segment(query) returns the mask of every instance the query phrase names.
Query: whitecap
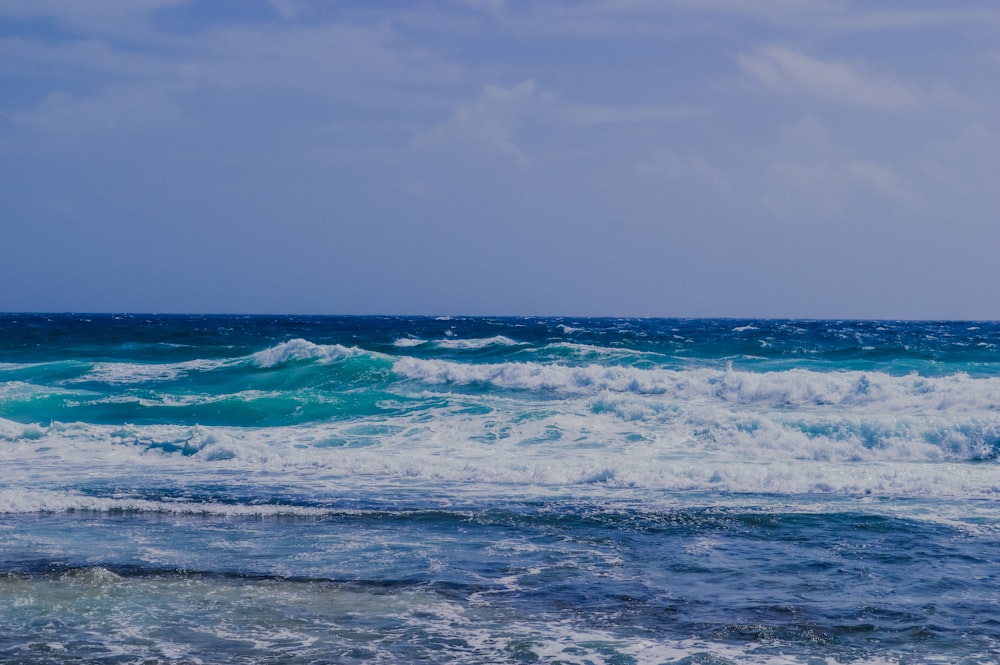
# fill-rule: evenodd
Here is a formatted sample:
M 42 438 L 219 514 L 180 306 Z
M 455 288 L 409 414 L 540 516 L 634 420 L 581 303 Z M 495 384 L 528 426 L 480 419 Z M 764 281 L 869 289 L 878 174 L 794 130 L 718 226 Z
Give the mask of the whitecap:
M 124 384 L 169 381 L 193 372 L 206 372 L 216 370 L 231 364 L 232 360 L 197 359 L 178 363 L 156 364 L 117 362 L 97 362 L 89 372 L 77 378 L 70 380 L 71 383 L 92 382 L 100 382 L 110 384 Z
M 420 339 L 414 338 L 400 338 L 394 341 L 394 346 L 401 348 L 408 348 L 422 345 L 427 344 L 427 340 Z
M 353 347 L 346 347 L 338 344 L 330 345 L 321 345 L 299 338 L 295 338 L 252 354 L 252 361 L 260 367 L 271 367 L 288 362 L 304 360 L 316 360 L 322 362 L 333 362 L 360 353 L 360 349 Z
M 500 335 L 489 338 L 457 339 L 451 339 L 439 340 L 434 344 L 440 348 L 462 350 L 476 350 L 494 346 L 506 347 L 523 344 L 505 336 Z

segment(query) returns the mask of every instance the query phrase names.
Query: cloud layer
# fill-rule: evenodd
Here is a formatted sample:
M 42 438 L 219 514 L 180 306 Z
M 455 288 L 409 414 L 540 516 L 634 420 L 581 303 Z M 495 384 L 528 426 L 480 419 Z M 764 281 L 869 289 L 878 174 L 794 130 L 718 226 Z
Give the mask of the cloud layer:
M 438 2 L 394 6 L 290 0 L 228 4 L 188 0 L 67 2 L 4 3 L 0 41 L 0 158 L 5 176 L 0 183 L 0 283 L 0 309 L 330 312 L 1000 318 L 999 269 L 990 249 L 1000 246 L 994 173 L 1000 172 L 998 13 L 971 2 L 918 10 L 911 3 L 789 2 Z

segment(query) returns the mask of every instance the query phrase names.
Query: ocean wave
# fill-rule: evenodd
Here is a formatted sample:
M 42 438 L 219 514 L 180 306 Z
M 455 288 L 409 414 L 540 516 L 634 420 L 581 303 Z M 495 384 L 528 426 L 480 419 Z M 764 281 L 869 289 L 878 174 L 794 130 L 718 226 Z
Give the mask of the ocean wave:
M 678 359 L 658 351 L 651 351 L 619 346 L 611 347 L 575 342 L 553 342 L 530 350 L 534 358 L 538 358 L 537 362 L 556 365 L 565 362 L 620 366 L 635 366 L 643 368 L 676 364 Z
M 531 362 L 509 362 L 485 364 L 465 364 L 443 360 L 405 357 L 394 361 L 393 370 L 402 376 L 431 384 L 465 385 L 484 384 L 503 389 L 579 394 L 607 392 L 658 395 L 675 400 L 710 400 L 730 404 L 759 405 L 786 408 L 850 406 L 859 408 L 880 405 L 902 410 L 997 410 L 1000 406 L 1000 377 L 974 378 L 962 373 L 939 377 L 924 377 L 917 375 L 896 376 L 878 372 L 847 371 L 823 372 L 801 369 L 760 372 L 698 368 L 679 370 L 600 365 L 572 366 Z
M 44 366 L 46 363 L 18 363 L 0 362 L 0 372 L 9 371 L 14 371 L 34 368 Z
M 216 359 L 196 359 L 169 363 L 113 362 L 79 363 L 88 369 L 81 374 L 64 380 L 66 384 L 81 383 L 102 383 L 110 385 L 138 384 L 175 381 L 191 375 L 241 367 L 247 365 L 263 368 L 271 368 L 287 363 L 308 360 L 324 363 L 332 363 L 342 359 L 366 353 L 358 348 L 339 345 L 320 345 L 301 339 L 293 339 L 267 348 L 247 356 Z
M 526 345 L 526 343 L 518 342 L 508 337 L 501 335 L 486 338 L 458 339 L 445 339 L 434 342 L 435 346 L 446 349 L 459 350 L 477 350 L 492 347 L 509 347 L 513 346 Z
M 407 337 L 405 338 L 399 338 L 394 342 L 394 346 L 400 348 L 409 348 L 424 345 L 428 343 L 428 340 Z
M 1000 419 L 997 415 L 916 417 L 738 413 L 707 405 L 689 407 L 622 400 L 616 402 L 582 399 L 559 411 L 478 411 L 457 404 L 428 413 L 293 426 L 254 428 L 166 425 L 99 425 L 83 423 L 22 424 L 0 418 L 0 458 L 5 462 L 6 482 L 19 486 L 37 486 L 41 482 L 72 486 L 82 477 L 150 477 L 163 473 L 180 478 L 240 479 L 250 485 L 257 475 L 322 494 L 339 488 L 390 487 L 399 482 L 431 488 L 443 485 L 482 495 L 530 493 L 546 487 L 573 493 L 584 487 L 655 490 L 795 494 L 814 492 L 859 495 L 995 497 L 1000 491 L 996 465 L 1000 450 Z
M 197 359 L 183 362 L 154 364 L 126 362 L 96 362 L 90 371 L 79 377 L 69 380 L 70 383 L 98 382 L 109 384 L 127 384 L 171 381 L 192 373 L 201 372 L 209 372 L 232 365 L 232 360 Z
M 22 381 L 11 381 L 0 384 L 0 404 L 21 401 L 37 400 L 55 396 L 83 396 L 97 394 L 89 390 L 67 388 L 59 386 L 40 385 Z
M 328 345 L 320 345 L 301 338 L 296 338 L 276 345 L 255 353 L 251 356 L 252 362 L 258 366 L 267 368 L 295 361 L 314 360 L 326 363 L 333 362 L 365 352 L 355 347 L 346 347 L 338 344 Z
M 321 516 L 331 514 L 329 509 L 308 506 L 259 504 L 240 504 L 173 500 L 167 501 L 125 497 L 96 497 L 69 490 L 0 490 L 0 514 L 74 512 L 152 513 L 186 515 L 208 515 L 234 517 Z

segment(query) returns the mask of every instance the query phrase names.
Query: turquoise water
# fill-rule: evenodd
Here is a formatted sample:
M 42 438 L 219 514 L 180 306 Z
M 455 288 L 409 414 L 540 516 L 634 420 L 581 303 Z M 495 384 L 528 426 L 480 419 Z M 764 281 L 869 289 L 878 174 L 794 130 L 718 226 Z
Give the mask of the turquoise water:
M 996 663 L 1000 652 L 1000 323 L 933 322 L 42 315 L 0 314 L 0 661 L 14 663 L 308 663 L 353 662 L 768 663 Z

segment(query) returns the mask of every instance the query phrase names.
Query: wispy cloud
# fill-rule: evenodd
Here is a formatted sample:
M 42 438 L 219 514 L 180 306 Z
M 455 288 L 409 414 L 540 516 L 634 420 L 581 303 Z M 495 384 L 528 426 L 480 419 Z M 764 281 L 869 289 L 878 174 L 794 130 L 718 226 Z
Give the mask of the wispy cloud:
M 11 0 L 0 5 L 0 16 L 16 19 L 21 18 L 35 19 L 43 17 L 54 21 L 62 30 L 92 35 L 113 36 L 122 39 L 140 41 L 150 35 L 149 25 L 154 12 L 161 9 L 188 4 L 190 0 L 89 0 L 85 2 L 64 2 L 60 0 Z
M 695 107 L 670 106 L 666 105 L 654 106 L 610 106 L 588 105 L 568 105 L 560 112 L 564 120 L 572 124 L 582 126 L 648 124 L 655 124 L 703 115 L 704 111 Z
M 834 30 L 857 31 L 874 31 L 930 28 L 960 24 L 985 26 L 995 28 L 1000 25 L 1000 9 L 966 8 L 957 7 L 950 3 L 942 3 L 941 7 L 936 9 L 919 9 L 871 10 L 861 7 L 840 13 L 828 21 L 827 27 Z
M 419 148 L 447 145 L 459 145 L 523 160 L 527 157 L 516 143 L 514 137 L 516 131 L 524 123 L 539 116 L 539 106 L 546 103 L 550 96 L 538 90 L 534 81 L 526 80 L 510 87 L 495 85 L 485 86 L 473 102 L 460 105 L 447 120 L 418 135 L 414 140 L 414 145 Z
M 888 111 L 909 109 L 934 104 L 971 109 L 972 103 L 940 83 L 929 86 L 907 85 L 897 80 L 894 76 L 873 71 L 863 64 L 837 59 L 821 59 L 787 48 L 771 45 L 738 56 L 738 64 L 743 71 L 764 86 L 789 95 L 801 95 L 833 103 L 857 108 Z
M 836 0 L 581 0 L 574 2 L 539 2 L 517 3 L 500 0 L 451 0 L 456 4 L 518 31 L 572 35 L 597 38 L 632 37 L 711 33 L 721 31 L 731 32 L 733 22 L 763 27 L 794 30 L 811 34 L 825 34 L 923 29 L 945 25 L 1000 26 L 1000 9 L 983 8 L 982 4 L 955 2 L 929 8 L 914 8 L 901 3 L 897 6 Z
M 184 125 L 187 121 L 177 106 L 164 91 L 150 87 L 128 86 L 108 86 L 97 95 L 81 96 L 60 92 L 48 94 L 32 111 L 12 112 L 9 117 L 24 128 L 45 133 L 53 137 L 61 138 L 67 134 L 85 134 L 118 133 L 131 130 L 140 130 L 153 126 Z
M 447 120 L 418 135 L 413 142 L 416 147 L 425 148 L 433 145 L 454 144 L 473 146 L 491 153 L 508 155 L 523 160 L 529 156 L 517 143 L 515 137 L 519 129 L 531 125 L 543 125 L 553 132 L 571 131 L 600 126 L 654 125 L 702 115 L 703 111 L 692 107 L 587 105 L 564 101 L 552 92 L 542 89 L 532 80 L 526 80 L 510 87 L 493 84 L 485 86 L 474 100 L 460 105 Z
M 858 155 L 835 142 L 828 128 L 812 116 L 806 116 L 795 123 L 783 129 L 773 150 L 762 157 L 760 170 L 766 182 L 762 190 L 767 206 L 780 214 L 794 216 L 806 211 L 836 214 L 859 200 L 878 201 L 889 204 L 896 209 L 906 211 L 917 211 L 923 206 L 923 199 L 915 187 L 892 165 Z
M 679 153 L 662 149 L 658 149 L 637 165 L 637 172 L 641 175 L 668 181 L 690 183 L 695 182 L 707 184 L 714 193 L 726 195 L 731 193 L 731 182 L 726 173 L 701 153 L 692 151 Z
M 410 110 L 430 105 L 435 111 L 441 107 L 440 93 L 462 79 L 463 68 L 430 49 L 401 40 L 388 26 L 340 22 L 323 25 L 254 25 L 223 27 L 190 34 L 157 33 L 156 48 L 139 49 L 106 36 L 88 34 L 85 38 L 49 40 L 14 37 L 0 39 L 0 74 L 35 77 L 49 88 L 32 103 L 20 102 L 20 108 L 9 109 L 6 114 L 20 126 L 66 131 L 112 129 L 119 125 L 114 118 L 128 118 L 130 125 L 161 122 L 167 109 L 175 117 L 199 95 L 266 95 L 274 101 L 290 91 L 310 97 L 314 103 L 391 111 L 405 103 Z M 65 20 L 75 21 L 74 13 Z
M 745 72 L 767 87 L 786 93 L 806 95 L 827 101 L 856 107 L 893 110 L 916 106 L 922 95 L 890 77 L 869 72 L 843 61 L 818 59 L 793 50 L 776 46 L 767 46 L 748 54 L 741 54 L 738 58 L 739 65 Z
M 136 219 L 153 226 L 152 209 L 182 234 L 217 224 L 218 253 L 232 265 L 248 254 L 234 251 L 226 224 L 258 228 L 262 239 L 243 242 L 252 255 L 272 252 L 270 228 L 294 226 L 306 237 L 326 238 L 349 259 L 387 265 L 386 280 L 414 282 L 414 242 L 425 242 L 428 253 L 455 245 L 470 267 L 497 236 L 485 230 L 513 224 L 542 238 L 535 246 L 564 252 L 567 266 L 605 265 L 609 276 L 624 275 L 665 248 L 694 271 L 714 264 L 709 249 L 729 243 L 735 269 L 753 271 L 768 256 L 777 273 L 802 267 L 798 241 L 822 237 L 822 250 L 847 257 L 879 253 L 856 235 L 874 228 L 885 248 L 929 249 L 964 227 L 968 244 L 983 257 L 998 243 L 996 174 L 1000 169 L 1000 95 L 995 84 L 1000 66 L 995 37 L 1000 11 L 982 0 L 936 3 L 889 0 L 445 0 L 388 3 L 269 0 L 218 3 L 204 0 L 0 0 L 0 160 L 2 205 L 20 215 L 22 229 L 45 229 L 66 255 L 76 254 L 70 220 L 88 216 L 96 237 L 114 237 Z M 607 280 L 612 305 L 627 293 L 643 301 L 630 280 Z M 669 261 L 650 260 L 650 283 L 663 283 Z M 1 267 L 11 279 L 33 269 L 25 262 Z M 955 275 L 966 264 L 965 249 L 955 240 Z M 309 269 L 297 249 L 293 269 Z M 981 261 L 994 276 L 997 262 Z M 552 275 L 542 288 L 559 288 Z M 339 242 L 355 233 L 363 242 Z

